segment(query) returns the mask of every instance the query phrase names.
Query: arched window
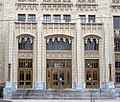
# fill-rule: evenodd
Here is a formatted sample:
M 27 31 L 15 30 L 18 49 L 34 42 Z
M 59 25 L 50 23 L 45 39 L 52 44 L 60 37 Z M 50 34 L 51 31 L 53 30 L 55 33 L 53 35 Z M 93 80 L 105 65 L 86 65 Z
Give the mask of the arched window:
M 88 38 L 85 43 L 84 46 L 85 44 L 85 50 L 98 50 L 98 48 L 99 44 L 97 43 L 96 39 L 92 39 Z
M 18 38 L 19 39 L 18 42 L 18 50 L 32 50 L 33 48 L 33 38 L 31 37 L 26 36 L 23 36 Z
M 46 49 L 49 50 L 71 50 L 72 46 L 71 48 L 72 44 L 70 41 L 71 41 L 71 40 L 64 38 L 52 38 L 48 39 L 48 42 L 46 44 Z

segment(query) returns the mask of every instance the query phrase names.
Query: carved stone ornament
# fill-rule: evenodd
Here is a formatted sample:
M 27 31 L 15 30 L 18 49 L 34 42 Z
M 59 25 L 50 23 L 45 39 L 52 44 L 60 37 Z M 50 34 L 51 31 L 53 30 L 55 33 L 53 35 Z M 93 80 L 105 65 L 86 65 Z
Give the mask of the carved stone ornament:
M 115 13 L 120 13 L 120 4 L 114 4 L 116 5 L 111 5 L 112 12 Z
M 99 52 L 97 51 L 85 51 L 85 58 L 99 58 Z
M 58 58 L 56 59 L 63 58 L 72 58 L 72 52 L 47 52 L 46 57 L 48 59 L 52 59 L 50 58 L 55 59 Z
M 42 10 L 49 11 L 49 10 L 52 11 L 72 11 L 73 4 L 57 4 L 51 3 L 49 4 L 41 4 Z
M 115 61 L 118 62 L 120 61 L 120 53 L 116 53 L 118 54 L 115 54 Z
M 23 58 L 21 59 L 26 58 L 30 59 L 33 58 L 33 54 L 31 52 L 29 53 L 30 52 L 26 53 L 22 52 L 23 53 L 18 53 L 18 58 Z

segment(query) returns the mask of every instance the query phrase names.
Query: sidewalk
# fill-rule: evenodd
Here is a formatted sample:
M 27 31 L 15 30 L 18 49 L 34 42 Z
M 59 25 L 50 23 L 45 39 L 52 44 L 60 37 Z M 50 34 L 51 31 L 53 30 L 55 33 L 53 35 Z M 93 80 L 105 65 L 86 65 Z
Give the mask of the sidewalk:
M 32 100 L 26 99 L 27 100 L 23 99 L 18 99 L 20 100 L 10 100 L 8 101 L 17 102 L 90 102 L 92 101 L 88 100 L 61 100 L 63 99 L 57 100 L 53 100 L 39 99 L 30 99 Z M 102 100 L 98 99 L 97 100 L 91 102 L 93 102 L 120 102 L 120 99 L 100 99 Z M 1 99 L 0 102 L 2 102 Z M 4 101 L 3 100 L 3 102 L 4 102 Z

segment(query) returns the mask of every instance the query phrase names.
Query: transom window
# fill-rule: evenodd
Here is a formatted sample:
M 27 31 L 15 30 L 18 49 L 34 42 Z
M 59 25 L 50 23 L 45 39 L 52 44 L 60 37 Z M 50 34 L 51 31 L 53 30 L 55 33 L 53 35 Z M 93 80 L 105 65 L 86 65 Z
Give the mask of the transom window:
M 23 37 L 18 38 L 18 50 L 32 50 L 33 48 L 33 38 L 25 36 Z
M 55 59 L 49 59 L 51 60 L 47 60 L 47 68 L 71 68 L 72 67 L 71 62 L 71 60 L 69 59 L 61 59 L 57 60 L 59 59 L 55 60 L 57 59 L 53 60 Z
M 48 39 L 48 40 L 46 44 L 46 49 L 49 50 L 71 50 L 72 46 L 71 39 L 63 38 L 52 38 Z
M 95 60 L 93 59 L 86 59 L 85 62 L 85 68 L 98 68 L 99 66 L 99 62 L 96 58 Z
M 96 39 L 92 39 L 88 38 L 87 40 L 86 38 L 85 45 L 85 50 L 98 50 L 99 46 L 98 41 Z

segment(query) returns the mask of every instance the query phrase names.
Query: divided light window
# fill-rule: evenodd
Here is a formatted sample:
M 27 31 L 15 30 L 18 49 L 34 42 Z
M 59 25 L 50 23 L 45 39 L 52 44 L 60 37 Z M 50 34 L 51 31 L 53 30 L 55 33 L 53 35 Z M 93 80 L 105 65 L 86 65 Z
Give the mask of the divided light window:
M 120 16 L 113 16 L 113 21 L 114 29 L 120 29 Z
M 51 22 L 51 15 L 43 15 L 43 21 L 46 22 Z
M 54 15 L 53 17 L 54 19 L 55 24 L 56 23 L 60 23 L 61 21 L 61 15 Z
M 23 21 L 23 23 L 26 19 L 26 15 L 24 14 L 18 14 L 18 21 Z
M 71 15 L 64 15 L 64 21 L 66 22 L 70 22 L 71 20 Z
M 36 20 L 36 15 L 34 14 L 28 14 L 28 21 L 31 22 L 35 22 Z
M 88 22 L 92 23 L 96 21 L 96 19 L 95 15 L 88 15 Z
M 79 18 L 80 16 L 80 21 L 81 23 L 85 23 L 86 21 L 86 15 L 80 15 Z

